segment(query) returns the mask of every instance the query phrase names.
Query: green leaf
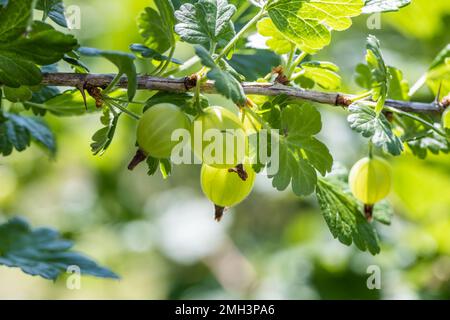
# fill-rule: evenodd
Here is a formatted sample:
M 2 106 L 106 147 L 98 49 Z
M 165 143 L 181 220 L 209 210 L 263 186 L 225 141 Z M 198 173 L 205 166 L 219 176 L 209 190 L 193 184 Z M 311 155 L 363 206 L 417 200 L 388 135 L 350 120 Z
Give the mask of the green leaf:
M 429 69 L 426 75 L 426 82 L 428 86 L 432 91 L 436 96 L 440 89 L 441 97 L 439 99 L 449 94 L 450 92 L 450 44 L 448 44 L 437 56 L 434 60 Z
M 375 229 L 363 216 L 356 201 L 342 191 L 341 187 L 330 181 L 324 179 L 320 179 L 317 184 L 316 195 L 324 218 L 334 238 L 336 238 L 342 243 L 349 246 L 353 243 L 362 251 L 368 250 L 371 254 L 375 255 L 380 252 L 379 238 Z
M 330 62 L 316 61 L 304 62 L 306 63 L 301 64 L 300 68 L 295 71 L 300 75 L 298 76 L 293 75 L 296 77 L 295 82 L 301 86 L 301 87 L 310 89 L 317 85 L 322 88 L 326 90 L 334 90 L 338 89 L 341 85 L 341 77 L 336 73 L 340 70 L 336 65 Z
M 396 156 L 400 155 L 403 150 L 402 140 L 393 133 L 390 123 L 383 114 L 377 115 L 374 110 L 363 102 L 358 102 L 351 105 L 348 110 L 352 113 L 348 117 L 348 122 L 350 123 L 350 127 L 357 132 L 361 133 L 365 137 L 371 139 L 375 146 L 381 148 L 386 152 Z
M 273 178 L 272 185 L 279 191 L 285 190 L 290 184 L 294 193 L 299 196 L 305 196 L 314 192 L 317 181 L 317 169 L 323 176 L 332 169 L 333 159 L 327 147 L 313 136 L 319 133 L 322 127 L 320 113 L 310 104 L 294 105 L 285 106 L 281 113 L 281 132 L 283 135 L 279 141 L 279 150 L 272 150 L 279 153 L 279 172 L 269 177 Z
M 281 55 L 289 53 L 292 49 L 295 44 L 288 39 L 284 34 L 277 29 L 273 22 L 270 18 L 264 18 L 257 23 L 257 27 L 258 33 L 267 38 L 266 45 L 277 54 Z
M 421 123 L 406 117 L 401 117 L 401 121 L 399 123 L 404 133 L 402 139 L 407 145 L 414 155 L 421 159 L 425 159 L 428 155 L 430 153 L 437 155 L 441 153 L 447 154 L 450 153 L 450 142 L 449 140 L 426 127 Z M 437 125 L 436 123 L 437 129 L 442 129 Z
M 72 69 L 77 73 L 89 73 L 89 69 L 85 63 L 80 60 L 80 55 L 75 51 L 71 51 L 66 54 L 63 58 L 64 61 L 69 64 Z
M 227 98 L 230 99 L 237 104 L 242 104 L 245 102 L 246 98 L 243 88 L 239 82 L 230 72 L 222 70 L 218 65 L 216 65 L 213 59 L 206 50 L 206 49 L 201 46 L 196 46 L 195 48 L 196 54 L 200 57 L 202 64 L 210 69 L 207 75 L 209 79 L 215 81 L 215 86 L 218 92 Z
M 365 64 L 358 64 L 355 69 L 355 73 L 354 78 L 356 84 L 362 88 L 370 90 L 372 86 L 372 76 L 370 68 Z
M 46 279 L 52 280 L 56 280 L 59 275 L 66 273 L 69 266 L 77 266 L 83 274 L 97 277 L 118 279 L 117 275 L 108 269 L 100 266 L 90 259 L 78 253 L 71 251 L 73 246 L 73 242 L 61 238 L 57 231 L 47 228 L 32 229 L 26 221 L 20 218 L 13 218 L 4 224 L 0 225 L 0 265 L 4 265 L 8 267 L 19 268 L 25 273 L 34 276 L 40 276 Z
M 12 151 L 13 147 L 20 152 L 25 150 L 30 144 L 32 138 L 34 140 L 39 144 L 43 146 L 51 152 L 51 154 L 55 154 L 56 150 L 56 142 L 53 134 L 47 125 L 39 118 L 22 116 L 17 114 L 9 113 L 3 113 L 2 120 L 0 118 L 0 153 L 7 157 Z
M 105 126 L 99 130 L 94 134 L 92 138 L 93 142 L 91 144 L 91 149 L 93 154 L 96 155 L 100 154 L 101 155 L 106 151 L 112 142 L 115 134 L 119 118 L 121 114 L 113 113 L 109 107 L 104 107 L 103 114 L 101 118 L 101 123 Z
M 139 32 L 145 40 L 145 45 L 149 48 L 161 54 L 175 46 L 175 40 L 173 32 L 175 24 L 174 9 L 172 3 L 166 0 L 151 0 L 157 8 L 147 7 L 140 15 L 137 22 L 138 24 Z
M 441 136 L 433 132 L 429 133 L 425 136 L 407 141 L 408 146 L 414 155 L 421 159 L 425 159 L 428 155 L 430 153 L 437 155 L 440 153 L 446 154 L 450 154 L 450 141 Z
M 369 35 L 367 39 L 367 46 L 366 60 L 372 76 L 371 81 L 371 88 L 373 92 L 372 96 L 375 101 L 377 101 L 376 113 L 378 114 L 382 111 L 388 93 L 389 83 L 390 76 L 386 65 L 380 48 L 380 44 L 378 40 L 375 36 Z
M 19 87 L 22 85 L 38 85 L 41 81 L 41 73 L 36 64 L 43 65 L 48 65 L 57 62 L 63 58 L 64 54 L 74 49 L 77 45 L 77 41 L 73 36 L 64 34 L 55 30 L 50 26 L 41 22 L 35 22 L 32 27 L 32 30 L 26 35 L 19 36 L 18 38 L 0 43 L 0 82 L 10 87 Z
M 27 101 L 31 99 L 33 94 L 29 87 L 24 86 L 20 86 L 22 87 L 16 88 L 4 87 L 4 90 L 5 98 L 12 102 L 22 102 Z
M 176 34 L 179 34 L 182 40 L 189 43 L 206 45 L 212 43 L 219 44 L 223 44 L 230 40 L 235 34 L 234 26 L 231 19 L 236 11 L 236 6 L 229 4 L 227 0 L 200 0 L 194 4 L 188 3 L 183 5 L 174 13 L 178 22 L 175 27 Z
M 60 92 L 58 88 L 52 87 L 47 87 L 47 86 L 42 88 L 37 92 L 33 93 L 31 100 L 22 103 L 25 109 L 27 110 L 31 110 L 35 116 L 45 116 L 47 112 L 47 108 L 41 108 L 42 104 L 42 103 L 36 101 L 46 101 L 46 100 L 56 96 L 61 93 Z
M 374 207 L 373 215 L 373 219 L 383 224 L 387 225 L 391 225 L 394 214 L 394 211 L 392 206 L 385 200 L 378 202 Z
M 159 61 L 170 61 L 181 66 L 182 62 L 176 59 L 160 54 L 156 51 L 144 45 L 140 44 L 132 44 L 129 49 L 135 53 L 138 53 L 141 58 L 154 60 Z
M 272 71 L 272 68 L 277 66 L 281 64 L 281 60 L 279 56 L 275 55 L 272 51 L 260 49 L 247 49 L 243 50 L 235 51 L 232 58 L 229 63 L 237 72 L 245 77 L 247 81 L 255 81 L 259 79 L 264 77 Z M 255 59 L 256 56 L 259 59 Z
M 128 79 L 128 97 L 129 101 L 132 101 L 136 93 L 137 89 L 137 75 L 136 68 L 134 63 L 135 57 L 134 55 L 122 52 L 116 51 L 106 51 L 93 48 L 82 47 L 78 50 L 81 54 L 85 56 L 98 57 L 102 57 L 107 59 L 115 65 L 118 69 L 118 73 L 117 77 L 120 77 L 125 74 Z
M 0 124 L 0 126 L 4 126 L 5 130 L 0 130 L 0 132 L 4 132 L 4 136 L 5 137 L 1 138 L 3 147 L 3 155 L 7 156 L 11 153 L 13 148 L 20 152 L 24 151 L 25 149 L 29 147 L 30 143 L 30 136 L 28 131 L 24 127 L 16 125 L 13 121 L 7 121 L 4 123 Z
M 150 156 L 148 156 L 146 162 L 148 166 L 148 170 L 147 174 L 150 176 L 154 175 L 159 167 L 160 161 L 159 159 L 154 158 Z
M 366 0 L 365 7 L 361 10 L 365 14 L 371 14 L 381 12 L 388 12 L 397 11 L 402 8 L 410 4 L 412 0 Z
M 39 104 L 42 109 L 50 112 L 55 115 L 60 116 L 72 116 L 81 115 L 92 112 L 97 111 L 94 99 L 88 95 L 86 96 L 87 110 L 86 108 L 83 97 L 79 90 L 71 90 L 52 96 L 47 100 L 34 101 Z M 23 105 L 27 106 L 32 107 L 32 105 L 26 103 Z
M 282 123 L 282 128 L 283 133 L 289 137 L 289 139 L 295 139 L 299 137 L 303 138 L 318 134 L 322 130 L 321 116 L 317 109 L 311 105 L 306 103 L 302 105 L 290 105 L 284 108 L 281 115 Z
M 302 138 L 297 137 L 289 138 L 288 136 L 288 142 L 292 143 L 302 150 L 308 162 L 312 165 L 323 175 L 332 170 L 333 159 L 326 145 L 321 142 L 314 137 Z
M 331 39 L 331 30 L 341 31 L 350 27 L 352 22 L 350 18 L 360 15 L 364 4 L 364 0 L 335 0 L 331 2 L 324 0 L 279 0 L 271 3 L 268 7 L 268 13 L 274 24 L 280 32 L 284 34 L 286 38 L 293 42 L 303 51 L 312 54 L 329 44 Z
M 13 1 L 8 1 L 6 7 L 0 8 L 0 43 L 8 42 L 16 39 L 23 34 L 26 30 L 32 18 L 33 0 L 15 0 Z
M 396 100 L 409 101 L 409 86 L 408 81 L 403 78 L 403 72 L 398 69 L 394 67 L 388 67 L 388 70 L 391 77 L 389 84 L 388 97 L 392 99 Z
M 49 18 L 62 27 L 67 28 L 68 26 L 64 11 L 64 5 L 62 0 L 38 0 L 36 4 L 36 10 L 43 10 L 43 20 Z

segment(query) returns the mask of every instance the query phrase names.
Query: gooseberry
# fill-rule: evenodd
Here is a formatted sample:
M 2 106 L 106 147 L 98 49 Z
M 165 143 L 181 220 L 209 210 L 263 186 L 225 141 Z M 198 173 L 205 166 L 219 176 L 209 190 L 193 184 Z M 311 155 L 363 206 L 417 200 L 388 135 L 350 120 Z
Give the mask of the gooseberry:
M 222 209 L 222 213 L 224 208 L 235 206 L 247 198 L 253 188 L 255 182 L 256 174 L 250 165 L 243 165 L 242 167 L 246 173 L 246 178 L 244 181 L 238 173 L 234 172 L 233 169 L 223 169 L 210 166 L 203 164 L 201 171 L 201 185 L 203 192 L 209 200 L 213 202 L 216 206 L 216 219 L 220 221 L 221 215 L 217 213 L 217 209 Z
M 205 164 L 218 168 L 231 168 L 243 162 L 247 151 L 247 138 L 244 127 L 237 115 L 223 107 L 215 106 L 204 109 L 202 113 L 195 119 L 191 131 L 192 146 L 195 155 Z
M 184 112 L 178 107 L 173 104 L 164 103 L 153 106 L 145 112 L 139 122 L 137 132 L 137 141 L 140 149 L 148 156 L 160 159 L 170 158 L 172 150 L 180 141 L 172 141 L 172 135 L 175 130 L 180 129 L 190 130 L 191 125 L 190 120 Z
M 366 205 L 371 206 L 383 199 L 388 195 L 391 189 L 392 172 L 389 163 L 380 157 L 367 157 L 358 161 L 353 167 L 350 172 L 349 179 L 349 184 L 352 192 L 355 197 Z

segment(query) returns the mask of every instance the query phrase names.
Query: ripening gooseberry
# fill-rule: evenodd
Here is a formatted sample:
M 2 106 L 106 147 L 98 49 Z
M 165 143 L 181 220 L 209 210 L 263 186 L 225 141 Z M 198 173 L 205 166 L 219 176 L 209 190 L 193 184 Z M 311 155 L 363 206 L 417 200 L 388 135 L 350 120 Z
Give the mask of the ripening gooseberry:
M 236 172 L 232 172 L 228 169 L 221 169 L 206 165 L 203 165 L 201 171 L 201 186 L 203 191 L 207 198 L 215 204 L 215 205 L 223 208 L 235 206 L 247 198 L 253 188 L 256 176 L 256 174 L 250 165 L 244 165 L 243 167 L 247 174 L 247 179 L 244 181 Z
M 180 129 L 190 130 L 191 125 L 190 120 L 184 112 L 178 107 L 172 104 L 163 103 L 153 106 L 145 112 L 139 122 L 137 132 L 137 141 L 140 148 L 147 156 L 151 156 L 158 159 L 170 158 L 172 150 L 180 141 L 172 141 L 172 135 L 175 130 Z
M 379 157 L 373 157 L 371 158 L 367 157 L 358 161 L 353 167 L 350 172 L 349 179 L 349 184 L 352 192 L 355 197 L 367 205 L 373 205 L 384 198 L 389 194 L 392 182 L 392 175 L 391 168 L 388 162 Z
M 218 168 L 231 168 L 243 162 L 247 151 L 247 138 L 244 127 L 237 115 L 223 107 L 215 106 L 206 108 L 194 121 L 191 131 L 192 147 L 195 155 L 205 164 Z

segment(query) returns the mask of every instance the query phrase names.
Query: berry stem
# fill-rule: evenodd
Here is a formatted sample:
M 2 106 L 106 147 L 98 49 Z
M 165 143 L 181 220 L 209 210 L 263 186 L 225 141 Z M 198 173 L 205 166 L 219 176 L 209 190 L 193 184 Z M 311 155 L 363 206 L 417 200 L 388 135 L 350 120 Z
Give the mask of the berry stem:
M 136 153 L 136 154 L 131 161 L 128 166 L 128 169 L 131 171 L 135 169 L 139 164 L 147 159 L 147 155 L 140 149 L 138 149 Z

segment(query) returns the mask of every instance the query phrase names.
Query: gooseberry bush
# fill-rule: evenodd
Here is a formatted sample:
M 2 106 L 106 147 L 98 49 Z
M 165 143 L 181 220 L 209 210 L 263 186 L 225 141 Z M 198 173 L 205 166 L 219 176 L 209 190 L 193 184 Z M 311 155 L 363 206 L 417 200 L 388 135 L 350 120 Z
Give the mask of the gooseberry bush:
M 354 78 L 361 90 L 350 94 L 336 93 L 342 83 L 339 68 L 333 62 L 315 60 L 316 54 L 330 44 L 332 33 L 349 29 L 355 16 L 400 10 L 410 4 L 409 0 L 286 0 L 151 0 L 137 19 L 137 31 L 142 37 L 142 43 L 130 44 L 129 52 L 109 51 L 85 47 L 71 34 L 64 16 L 63 0 L 0 0 L 0 153 L 3 157 L 26 150 L 32 142 L 41 146 L 53 156 L 56 152 L 56 139 L 44 118 L 49 114 L 62 117 L 83 115 L 96 112 L 100 114 L 99 130 L 93 134 L 91 145 L 93 155 L 104 155 L 114 141 L 117 125 L 123 116 L 137 120 L 136 152 L 129 165 L 130 170 L 145 161 L 150 176 L 159 171 L 168 179 L 175 164 L 172 155 L 183 139 L 174 138 L 174 132 L 185 131 L 191 138 L 180 145 L 202 165 L 200 184 L 205 195 L 215 206 L 215 218 L 220 221 L 226 208 L 234 206 L 244 200 L 252 190 L 256 175 L 265 173 L 275 189 L 282 192 L 290 186 L 295 196 L 304 197 L 314 194 L 332 235 L 345 245 L 354 244 L 361 250 L 376 254 L 380 252 L 380 242 L 376 229 L 376 223 L 390 224 L 392 210 L 385 198 L 390 192 L 392 172 L 385 158 L 401 156 L 406 150 L 423 160 L 429 154 L 448 154 L 450 133 L 450 43 L 438 54 L 424 77 L 411 90 L 400 69 L 385 63 L 380 42 L 372 34 L 367 37 L 365 63 L 356 65 Z M 32 229 L 22 218 L 15 218 L 0 226 L 0 264 L 20 268 L 27 273 L 54 280 L 71 265 L 80 266 L 81 272 L 102 277 L 117 277 L 113 272 L 70 250 L 72 242 L 62 239 L 57 232 L 49 229 Z M 324 105 L 341 107 L 348 111 L 348 126 L 367 140 L 367 152 L 350 172 L 334 161 L 326 145 L 317 138 L 324 124 L 318 109 Z M 83 57 L 94 57 L 110 61 L 117 69 L 113 75 L 91 73 Z M 192 45 L 195 55 L 186 62 L 173 58 L 180 41 Z M 429 103 L 412 102 L 415 92 L 426 84 L 437 99 Z M 218 130 L 215 139 L 226 141 L 217 148 L 210 147 L 213 139 L 196 141 L 196 128 L 201 131 Z M 209 94 L 221 94 L 236 106 L 234 110 L 209 104 Z M 254 35 L 265 38 L 265 48 L 251 48 Z M 135 99 L 138 89 L 149 94 L 146 102 Z M 269 148 L 268 157 L 260 157 L 261 144 Z M 137 113 L 129 108 L 130 104 L 139 105 L 142 112 Z M 242 155 L 235 147 L 240 144 L 245 147 Z M 141 61 L 139 71 L 136 67 L 137 59 Z M 60 72 L 70 67 L 72 72 Z

